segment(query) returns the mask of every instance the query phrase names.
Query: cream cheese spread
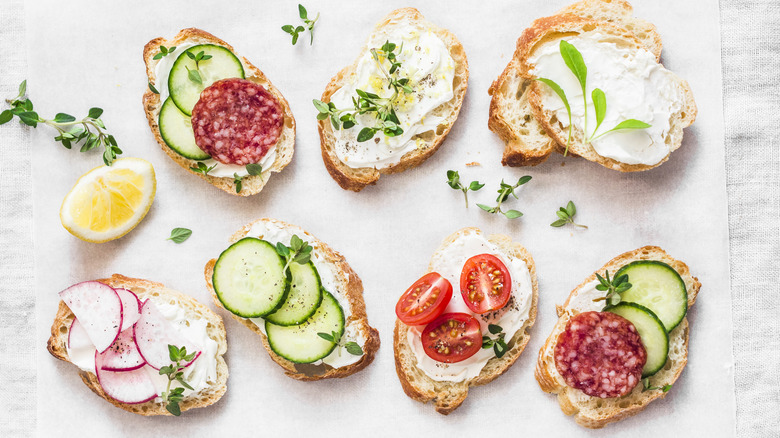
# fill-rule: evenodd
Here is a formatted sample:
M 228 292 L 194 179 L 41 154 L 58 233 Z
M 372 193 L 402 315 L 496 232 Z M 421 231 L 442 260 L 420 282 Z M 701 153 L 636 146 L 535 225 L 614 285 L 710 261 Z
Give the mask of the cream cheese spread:
M 671 117 L 681 110 L 684 99 L 683 91 L 677 82 L 675 75 L 657 62 L 654 55 L 646 49 L 637 50 L 621 47 L 610 41 L 608 35 L 595 32 L 562 38 L 579 49 L 587 68 L 587 81 L 586 85 L 588 104 L 586 139 L 592 137 L 596 124 L 596 116 L 591 96 L 592 90 L 598 88 L 605 92 L 607 104 L 604 120 L 596 132 L 596 136 L 611 129 L 626 119 L 635 119 L 651 124 L 650 128 L 627 131 L 616 131 L 594 140 L 591 144 L 598 154 L 626 164 L 654 165 L 663 160 L 670 152 L 670 146 L 665 140 L 669 133 Z M 528 60 L 533 66 L 532 75 L 553 80 L 563 89 L 570 105 L 574 126 L 583 131 L 585 123 L 582 88 L 574 74 L 569 70 L 560 54 L 559 39 L 541 45 Z M 552 110 L 563 127 L 568 128 L 569 118 L 562 100 L 548 86 L 543 86 L 544 92 L 542 103 L 545 109 Z
M 381 35 L 374 35 L 368 44 L 369 48 L 380 48 L 387 41 L 397 44 L 397 61 L 402 64 L 395 75 L 399 78 L 408 78 L 412 93 L 401 92 L 392 103 L 404 134 L 390 138 L 379 131 L 372 140 L 357 142 L 357 135 L 364 126 L 372 127 L 378 124 L 374 112 L 356 116 L 357 123 L 353 128 L 337 130 L 335 151 L 339 159 L 351 168 L 372 167 L 380 169 L 397 164 L 403 155 L 417 148 L 422 141 L 414 136 L 434 130 L 445 118 L 435 113 L 435 109 L 453 98 L 453 81 L 455 74 L 455 64 L 445 43 L 434 32 L 419 25 L 404 23 L 390 24 Z M 332 95 L 331 101 L 339 109 L 354 109 L 353 99 L 358 89 L 384 97 L 391 97 L 394 91 L 388 88 L 388 82 L 369 49 L 359 60 L 355 71 L 347 80 L 345 84 Z M 386 70 L 390 63 L 380 57 Z
M 204 319 L 188 319 L 185 309 L 173 303 L 159 302 L 155 301 L 154 304 L 161 313 L 171 324 L 176 331 L 201 350 L 201 355 L 184 370 L 184 378 L 194 391 L 198 392 L 215 384 L 217 380 L 217 359 L 218 343 L 208 336 L 207 328 L 208 322 Z M 94 346 L 90 345 L 79 348 L 70 349 L 68 345 L 67 351 L 69 360 L 83 370 L 95 374 L 95 356 L 96 350 Z M 157 370 L 148 365 L 141 367 L 147 372 L 159 395 L 167 388 L 168 380 L 166 376 L 161 376 Z M 172 387 L 182 386 L 175 381 Z M 155 401 L 160 401 L 159 396 Z M 189 393 L 188 389 L 185 394 Z
M 353 355 L 346 350 L 344 344 L 351 341 L 355 342 L 363 348 L 367 340 L 365 336 L 361 331 L 359 322 L 355 320 L 350 321 L 351 312 L 348 300 L 341 289 L 335 273 L 322 254 L 320 248 L 313 242 L 308 243 L 313 246 L 311 259 L 320 277 L 322 287 L 334 296 L 343 310 L 346 324 L 341 343 L 326 357 L 313 363 L 317 365 L 324 363 L 334 368 L 340 368 L 358 362 L 363 355 Z M 288 246 L 293 234 L 297 234 L 306 241 L 302 228 L 296 233 L 288 228 L 269 221 L 257 221 L 250 229 L 246 236 L 259 238 L 275 245 L 278 241 Z M 265 333 L 265 320 L 261 318 L 251 318 L 249 319 Z
M 158 61 L 155 67 L 155 81 L 154 86 L 159 92 L 161 106 L 169 96 L 168 80 L 172 67 L 178 56 L 188 49 L 196 45 L 191 43 L 184 43 L 179 45 L 172 51 Z M 210 158 L 205 160 L 201 160 L 207 167 L 216 166 L 207 174 L 214 177 L 221 177 L 234 178 L 236 174 L 240 177 L 248 176 L 249 174 L 245 166 L 232 164 L 225 164 Z M 264 171 L 270 168 L 276 159 L 277 151 L 276 144 L 268 150 L 259 163 Z M 159 109 L 154 116 L 159 118 Z
M 593 311 L 601 312 L 605 306 L 605 300 L 593 301 L 606 296 L 606 292 L 595 288 L 601 283 L 595 280 L 582 286 L 576 296 L 572 297 L 569 301 L 567 309 L 570 313 L 576 314 L 584 312 Z
M 532 281 L 528 267 L 522 259 L 509 257 L 497 246 L 486 239 L 480 232 L 472 231 L 459 237 L 434 256 L 431 265 L 431 270 L 438 273 L 451 282 L 454 289 L 452 298 L 444 312 L 460 312 L 474 315 L 479 322 L 483 334 L 487 334 L 489 323 L 502 327 L 508 341 L 522 328 L 529 318 L 533 295 Z M 512 282 L 512 292 L 509 302 L 500 310 L 480 315 L 473 312 L 466 305 L 459 290 L 461 271 L 466 261 L 473 256 L 486 253 L 492 254 L 499 258 L 509 270 Z M 495 357 L 494 349 L 482 349 L 472 356 L 460 362 L 449 364 L 436 361 L 425 353 L 421 340 L 421 334 L 426 326 L 412 326 L 407 333 L 407 340 L 416 359 L 416 366 L 430 378 L 437 381 L 460 382 L 476 377 L 491 358 Z

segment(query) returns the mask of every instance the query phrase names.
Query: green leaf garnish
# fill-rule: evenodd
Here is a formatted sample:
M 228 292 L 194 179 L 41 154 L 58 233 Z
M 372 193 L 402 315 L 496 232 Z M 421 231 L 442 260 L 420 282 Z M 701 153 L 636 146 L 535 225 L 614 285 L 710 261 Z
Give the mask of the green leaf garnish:
M 206 175 L 218 165 L 216 164 L 215 164 L 209 167 L 203 162 L 198 161 L 196 167 L 190 167 L 190 170 L 201 174 Z
M 350 354 L 357 356 L 363 355 L 363 350 L 361 346 L 357 343 L 353 341 L 342 343 L 343 336 L 341 336 L 334 331 L 329 334 L 322 332 L 318 332 L 317 335 L 323 339 L 329 342 L 335 343 L 339 356 L 341 351 L 340 348 L 343 347 Z
M 672 385 L 671 384 L 665 385 L 661 387 L 655 386 L 651 386 L 649 381 L 649 377 L 647 378 L 642 379 L 643 387 L 642 393 L 643 392 L 644 392 L 652 390 L 660 390 L 665 393 L 669 391 L 672 387 Z
M 344 346 L 348 353 L 353 354 L 351 355 L 359 356 L 363 355 L 363 351 L 359 344 L 353 341 L 349 341 L 351 342 L 347 342 Z
M 553 227 L 561 227 L 569 223 L 575 226 L 586 229 L 589 227 L 574 222 L 574 217 L 576 214 L 576 208 L 573 201 L 569 201 L 566 207 L 560 207 L 556 214 L 560 218 L 550 224 Z
M 568 136 L 564 154 L 564 158 L 567 155 L 569 147 L 571 143 L 572 133 L 572 119 L 571 108 L 567 98 L 564 91 L 558 84 L 551 80 L 546 78 L 538 78 L 535 79 L 549 86 L 559 97 L 562 101 L 567 111 L 569 122 Z
M 260 175 L 262 172 L 262 166 L 259 164 L 254 163 L 246 165 L 246 169 L 249 175 L 254 175 L 252 176 Z
M 183 399 L 185 389 L 193 390 L 192 386 L 183 378 L 185 366 L 181 362 L 187 363 L 193 360 L 198 352 L 187 353 L 185 346 L 180 348 L 173 345 L 168 345 L 169 357 L 171 361 L 171 365 L 160 367 L 159 374 L 168 377 L 167 388 L 160 396 L 165 404 L 166 410 L 175 416 L 179 416 L 181 412 L 179 404 Z M 175 381 L 182 387 L 171 388 L 171 384 Z
M 287 272 L 290 265 L 294 262 L 300 264 L 307 264 L 311 259 L 313 247 L 303 240 L 296 234 L 291 238 L 289 247 L 280 242 L 277 243 L 276 248 L 277 253 L 286 260 L 286 261 L 283 271 Z
M 575 76 L 580 84 L 583 93 L 584 113 L 584 125 L 583 132 L 587 134 L 587 94 L 586 90 L 587 78 L 587 68 L 580 52 L 571 44 L 564 40 L 561 40 L 559 46 L 561 55 L 565 63 Z
M 234 181 L 236 193 L 240 193 L 242 190 L 242 184 L 243 176 L 240 176 L 236 173 L 234 173 Z
M 627 274 L 622 274 L 610 280 L 609 270 L 605 270 L 605 277 L 603 277 L 598 273 L 595 274 L 600 284 L 595 287 L 597 290 L 606 292 L 605 296 L 594 299 L 593 302 L 606 301 L 606 306 L 614 306 L 621 302 L 621 294 L 632 287 Z
M 453 189 L 462 191 L 464 195 L 466 206 L 468 209 L 468 190 L 477 191 L 481 189 L 485 185 L 477 181 L 472 181 L 468 186 L 464 186 L 460 181 L 458 171 L 448 170 L 447 173 L 447 184 Z
M 293 25 L 283 25 L 281 29 L 292 36 L 292 45 L 296 45 L 300 34 L 306 30 L 308 30 L 310 34 L 310 45 L 313 44 L 313 32 L 314 26 L 319 17 L 319 12 L 313 20 L 309 20 L 307 10 L 303 5 L 299 4 L 298 6 L 300 19 L 303 21 L 306 27 L 299 25 L 297 27 Z
M 160 93 L 156 88 L 151 82 L 148 82 L 148 87 L 154 94 L 158 94 L 159 95 Z
M 519 198 L 515 191 L 518 187 L 525 184 L 531 180 L 531 176 L 526 175 L 520 178 L 516 184 L 512 185 L 506 183 L 502 180 L 498 191 L 497 204 L 494 208 L 483 204 L 477 204 L 478 207 L 491 214 L 500 213 L 509 219 L 513 219 L 521 217 L 523 215 L 519 210 L 513 210 L 503 211 L 501 207 L 503 203 L 507 200 L 510 195 L 517 199 Z
M 177 228 L 172 229 L 170 236 L 167 240 L 171 240 L 175 243 L 179 244 L 187 240 L 191 236 L 192 232 L 190 229 L 184 228 Z
M 160 48 L 160 52 L 156 54 L 153 58 L 154 60 L 158 60 L 166 56 L 175 51 L 176 47 L 177 46 L 173 46 L 169 48 L 165 48 L 167 47 L 161 45 Z
M 102 157 L 105 164 L 110 166 L 116 158 L 122 152 L 113 136 L 105 132 L 105 126 L 100 117 L 104 111 L 99 108 L 91 108 L 86 117 L 80 120 L 66 113 L 57 113 L 53 119 L 49 120 L 41 118 L 37 112 L 33 111 L 33 103 L 25 97 L 27 86 L 26 80 L 20 84 L 18 96 L 5 100 L 12 108 L 0 112 L 0 125 L 5 124 L 17 116 L 20 122 L 35 129 L 40 123 L 50 126 L 58 130 L 54 140 L 60 142 L 67 149 L 71 149 L 73 145 L 81 144 L 80 151 L 84 152 L 103 146 L 104 150 Z
M 591 94 L 592 99 L 596 116 L 596 120 L 597 124 L 593 131 L 592 137 L 598 130 L 605 116 L 607 107 L 606 97 L 604 92 L 600 88 L 595 88 Z
M 203 82 L 200 74 L 198 70 L 196 69 L 192 69 L 187 68 L 188 72 L 188 77 L 191 81 L 196 83 L 198 84 L 202 84 Z
M 482 349 L 486 349 L 493 348 L 495 356 L 500 359 L 508 350 L 508 347 L 505 341 L 505 334 L 502 327 L 494 324 L 488 324 L 488 331 L 492 334 L 498 336 L 493 340 L 489 336 L 483 335 L 482 340 Z
M 322 332 L 318 332 L 317 335 L 327 341 L 331 342 L 335 342 L 335 341 L 332 335 Z

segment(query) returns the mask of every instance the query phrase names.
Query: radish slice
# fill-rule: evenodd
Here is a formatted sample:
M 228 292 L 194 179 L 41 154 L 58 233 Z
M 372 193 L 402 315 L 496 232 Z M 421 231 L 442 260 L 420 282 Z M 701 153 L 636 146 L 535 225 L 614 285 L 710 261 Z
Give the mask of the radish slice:
M 148 365 L 158 370 L 162 367 L 172 364 L 168 346 L 173 345 L 179 348 L 186 347 L 188 354 L 199 350 L 196 346 L 179 333 L 149 299 L 142 306 L 140 318 L 134 327 L 135 340 L 138 350 Z M 193 362 L 199 356 L 196 355 L 186 366 Z
M 77 318 L 74 319 L 69 329 L 68 340 L 68 344 L 67 346 L 68 350 L 87 349 L 92 349 L 93 345 L 87 333 Z
M 72 286 L 59 293 L 60 297 L 74 314 L 81 324 L 95 347 L 99 352 L 103 352 L 113 344 L 121 331 L 123 315 L 121 299 L 114 289 L 102 283 L 94 281 L 87 281 Z
M 100 354 L 101 358 L 102 369 L 109 371 L 131 371 L 142 367 L 146 363 L 138 351 L 134 338 L 134 332 L 131 328 L 120 333 L 116 341 L 107 350 Z
M 103 369 L 102 356 L 98 353 L 96 353 L 95 361 L 96 365 L 95 369 L 96 375 L 101 386 L 107 395 L 120 402 L 130 404 L 134 404 L 146 402 L 153 399 L 158 395 L 155 387 L 149 375 L 145 369 L 141 368 L 130 371 L 110 371 Z
M 136 294 L 129 290 L 125 289 L 114 289 L 122 302 L 123 312 L 123 318 L 121 331 L 123 332 L 134 325 L 140 317 L 141 303 Z

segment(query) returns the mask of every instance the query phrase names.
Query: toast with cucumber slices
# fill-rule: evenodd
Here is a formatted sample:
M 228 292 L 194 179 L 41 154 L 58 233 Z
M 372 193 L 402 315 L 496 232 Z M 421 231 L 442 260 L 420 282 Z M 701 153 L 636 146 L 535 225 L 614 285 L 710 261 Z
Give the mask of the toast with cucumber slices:
M 557 307 L 559 320 L 539 353 L 535 376 L 543 392 L 556 394 L 561 408 L 566 415 L 574 415 L 576 423 L 589 428 L 599 428 L 638 413 L 654 400 L 665 397 L 679 377 L 687 363 L 689 330 L 687 311 L 695 303 L 701 284 L 691 273 L 686 264 L 673 258 L 659 247 L 647 246 L 616 256 L 573 290 L 563 305 Z M 620 339 L 623 334 L 628 336 L 628 341 L 608 346 L 604 343 L 585 345 L 587 325 L 602 316 L 613 325 L 601 327 L 597 339 Z M 601 360 L 613 352 L 607 350 L 623 348 L 638 334 L 642 346 L 635 350 L 637 361 L 627 359 L 633 352 L 620 350 L 621 359 L 611 362 Z M 629 330 L 622 333 L 617 329 L 622 322 Z M 633 376 L 627 368 L 629 363 L 637 369 Z M 582 370 L 595 370 L 597 378 Z
M 149 125 L 156 140 L 165 153 L 179 165 L 217 188 L 234 195 L 249 196 L 260 192 L 273 173 L 279 172 L 290 163 L 294 150 L 296 124 L 288 102 L 261 70 L 236 53 L 232 46 L 205 31 L 195 28 L 182 29 L 173 39 L 155 38 L 145 45 L 143 54 L 149 86 L 143 97 L 143 104 Z M 231 96 L 245 99 L 243 103 L 259 102 L 257 110 L 230 131 L 225 130 L 226 125 L 236 122 L 232 115 L 240 105 L 224 96 Z M 209 93 L 201 93 L 229 80 L 238 81 L 246 88 L 222 86 Z M 274 120 L 267 120 L 274 125 L 266 127 L 262 117 L 269 109 Z M 195 110 L 202 104 L 204 116 L 196 120 Z M 217 127 L 217 131 L 194 130 L 193 123 L 199 128 Z M 206 95 L 217 102 L 201 102 Z
M 272 219 L 259 219 L 245 226 L 230 238 L 231 245 L 205 266 L 205 279 L 215 303 L 229 312 L 237 320 L 261 337 L 263 345 L 273 360 L 285 370 L 285 374 L 294 379 L 305 381 L 345 377 L 360 371 L 371 363 L 380 345 L 379 334 L 368 322 L 363 295 L 363 284 L 341 254 L 299 227 Z
M 657 79 L 662 74 L 657 74 L 642 84 L 611 89 L 603 84 L 617 84 L 621 74 L 610 76 L 608 80 L 599 77 L 598 68 L 587 77 L 587 86 L 593 89 L 594 78 L 606 93 L 605 108 L 620 102 L 620 95 L 640 87 L 662 96 L 663 105 L 669 105 L 668 127 L 658 118 L 652 120 L 645 110 L 654 111 L 658 108 L 628 108 L 619 116 L 592 130 L 588 128 L 587 116 L 583 124 L 574 123 L 573 132 L 569 135 L 569 120 L 561 116 L 556 98 L 547 98 L 554 92 L 535 78 L 550 79 L 550 72 L 540 68 L 539 60 L 546 46 L 564 40 L 595 40 L 604 46 L 615 45 L 617 54 L 643 60 L 648 66 L 659 62 L 662 48 L 661 38 L 653 24 L 634 17 L 632 5 L 622 0 L 583 0 L 558 11 L 555 15 L 535 20 L 518 40 L 513 58 L 488 90 L 491 100 L 488 125 L 506 144 L 501 164 L 512 166 L 536 165 L 545 161 L 553 151 L 582 157 L 608 168 L 625 172 L 649 170 L 665 162 L 671 153 L 681 146 L 684 128 L 693 123 L 697 112 L 691 89 L 687 83 L 661 67 L 662 72 L 671 76 L 665 82 Z M 617 126 L 622 120 L 639 118 L 650 125 L 642 129 L 607 132 L 610 127 Z M 611 62 L 604 51 L 583 55 L 593 71 L 596 63 Z M 580 118 L 582 99 L 566 90 L 574 119 Z M 644 79 L 641 74 L 623 81 L 628 84 Z M 631 102 L 652 101 L 645 96 L 636 96 Z M 566 75 L 555 78 L 558 83 L 565 85 Z M 642 133 L 648 133 L 649 147 Z M 654 153 L 646 152 L 657 147 Z M 629 140 L 636 141 L 628 147 Z
M 167 381 L 157 370 L 171 364 L 168 344 L 185 348 L 196 355 L 185 365 L 183 379 L 196 388 L 190 391 L 184 391 L 182 400 L 178 402 L 178 413 L 195 408 L 208 406 L 218 401 L 227 389 L 228 368 L 223 356 L 227 350 L 226 332 L 221 317 L 192 298 L 155 282 L 115 274 L 110 278 L 76 284 L 60 293 L 61 301 L 53 322 L 47 348 L 55 358 L 78 365 L 80 378 L 93 392 L 115 406 L 142 416 L 173 415 L 162 399 L 161 395 Z M 101 337 L 108 332 L 99 328 L 99 320 L 104 322 L 117 333 L 108 333 L 108 341 L 99 346 Z M 156 327 L 153 333 L 149 327 Z M 100 352 L 110 343 L 110 347 Z

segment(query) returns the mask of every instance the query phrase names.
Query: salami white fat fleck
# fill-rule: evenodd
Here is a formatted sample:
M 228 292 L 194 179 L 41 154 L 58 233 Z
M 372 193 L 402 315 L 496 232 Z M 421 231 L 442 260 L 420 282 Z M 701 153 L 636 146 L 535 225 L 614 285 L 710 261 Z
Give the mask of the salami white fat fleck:
M 281 133 L 284 119 L 282 107 L 273 95 L 260 85 L 246 79 L 232 78 L 218 81 L 203 90 L 198 101 L 192 111 L 192 125 L 197 146 L 216 160 L 225 164 L 245 165 L 259 162 L 276 143 Z
M 646 351 L 634 326 L 626 319 L 613 313 L 592 311 L 578 314 L 571 318 L 563 332 L 558 337 L 554 353 L 556 368 L 569 386 L 581 390 L 587 395 L 602 398 L 620 397 L 631 392 L 640 381 L 642 370 L 647 358 Z

